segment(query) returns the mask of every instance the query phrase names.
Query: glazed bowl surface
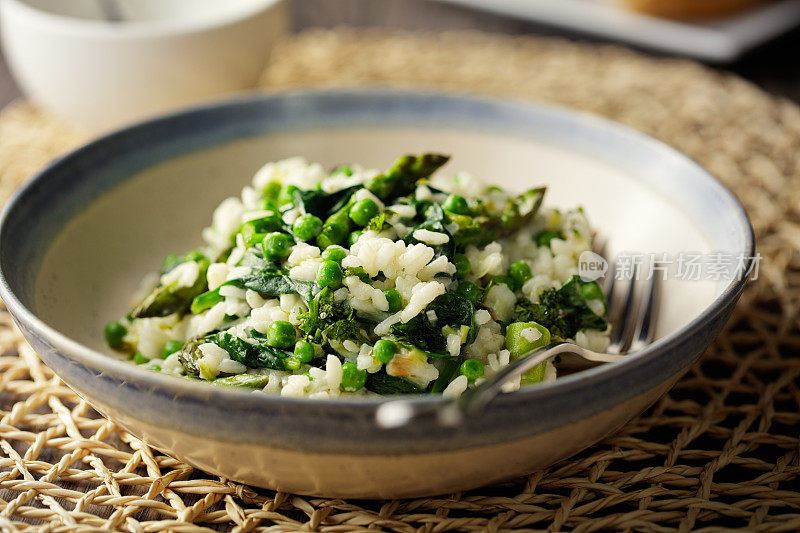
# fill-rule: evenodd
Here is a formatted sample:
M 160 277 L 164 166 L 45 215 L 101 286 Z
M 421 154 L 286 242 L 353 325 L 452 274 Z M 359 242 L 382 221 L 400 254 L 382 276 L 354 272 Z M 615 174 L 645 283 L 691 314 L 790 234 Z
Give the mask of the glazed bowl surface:
M 431 495 L 476 487 L 539 469 L 589 446 L 630 420 L 667 391 L 721 330 L 743 288 L 755 244 L 747 216 L 736 198 L 702 168 L 672 149 L 640 133 L 590 115 L 541 105 L 418 92 L 371 89 L 257 94 L 148 121 L 100 138 L 51 164 L 19 190 L 5 207 L 0 222 L 0 294 L 31 345 L 63 380 L 104 415 L 153 446 L 202 469 L 238 481 L 289 492 L 332 497 L 392 498 Z M 168 253 L 193 248 L 217 203 L 240 190 L 264 162 L 299 154 L 330 166 L 351 161 L 381 169 L 401 154 L 435 150 L 453 155 L 447 171 L 465 170 L 511 189 L 547 184 L 546 204 L 566 208 L 583 205 L 593 226 L 608 239 L 611 254 L 665 254 L 675 267 L 664 283 L 655 343 L 615 365 L 606 365 L 498 397 L 483 414 L 457 427 L 442 427 L 431 417 L 402 428 L 384 429 L 375 424 L 375 412 L 383 399 L 302 400 L 214 387 L 148 371 L 121 360 L 104 346 L 102 330 L 106 321 L 124 314 L 140 279 Z M 678 278 L 678 258 L 687 253 L 707 258 L 721 252 L 736 259 L 725 272 L 699 280 Z M 414 402 L 440 402 L 438 397 L 418 397 Z

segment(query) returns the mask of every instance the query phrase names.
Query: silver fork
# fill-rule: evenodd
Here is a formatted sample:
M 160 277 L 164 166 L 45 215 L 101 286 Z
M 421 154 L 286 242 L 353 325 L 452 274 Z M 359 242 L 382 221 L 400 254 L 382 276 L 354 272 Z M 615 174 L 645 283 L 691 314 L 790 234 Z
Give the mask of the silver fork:
M 479 413 L 497 396 L 503 391 L 504 385 L 517 379 L 543 362 L 561 354 L 563 366 L 580 370 L 597 365 L 619 361 L 630 353 L 638 351 L 652 342 L 658 309 L 659 285 L 655 269 L 651 269 L 646 279 L 640 279 L 641 269 L 639 264 L 634 264 L 628 280 L 619 280 L 620 266 L 615 261 L 605 277 L 604 290 L 608 303 L 608 319 L 612 326 L 610 334 L 610 344 L 606 352 L 600 353 L 566 342 L 555 342 L 525 354 L 485 380 L 480 385 L 466 391 L 459 397 L 442 404 L 421 404 L 405 399 L 382 403 L 376 412 L 376 420 L 379 425 L 388 428 L 403 426 L 418 416 L 433 412 L 443 425 L 457 425 L 467 416 L 473 416 Z

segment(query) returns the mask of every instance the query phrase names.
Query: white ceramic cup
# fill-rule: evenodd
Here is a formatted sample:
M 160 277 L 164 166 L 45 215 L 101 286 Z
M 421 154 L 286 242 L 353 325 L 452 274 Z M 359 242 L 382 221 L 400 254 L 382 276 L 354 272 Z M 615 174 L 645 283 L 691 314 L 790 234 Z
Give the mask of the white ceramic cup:
M 230 92 L 254 87 L 277 38 L 286 28 L 286 15 L 282 0 L 0 0 L 0 29 L 3 47 L 11 72 L 27 96 L 46 108 L 74 123 L 94 131 L 106 130 L 171 109 L 182 107 Z M 121 20 L 108 20 L 119 15 Z

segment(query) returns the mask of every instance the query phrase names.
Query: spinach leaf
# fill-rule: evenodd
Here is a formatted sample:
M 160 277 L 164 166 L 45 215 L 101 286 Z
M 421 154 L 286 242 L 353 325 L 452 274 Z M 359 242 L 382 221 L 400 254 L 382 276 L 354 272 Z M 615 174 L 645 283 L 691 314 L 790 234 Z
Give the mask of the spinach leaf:
M 394 325 L 391 330 L 397 337 L 419 348 L 439 357 L 450 357 L 439 354 L 446 353 L 446 338 L 441 329 L 447 325 L 458 331 L 462 325 L 470 327 L 466 343 L 472 343 L 477 332 L 474 322 L 474 305 L 465 297 L 452 293 L 446 293 L 439 296 L 428 305 L 424 311 L 404 324 L 400 323 Z M 433 311 L 437 314 L 435 324 L 428 317 L 428 311 Z
M 328 193 L 321 190 L 304 190 L 298 189 L 294 191 L 294 197 L 296 202 L 304 212 L 312 214 L 324 220 L 333 214 L 339 211 L 347 204 L 354 193 L 363 186 L 355 185 L 332 193 Z
M 290 353 L 267 345 L 266 343 L 260 344 L 252 344 L 226 332 L 221 332 L 209 337 L 204 340 L 216 344 L 227 352 L 231 358 L 243 364 L 249 368 L 269 368 L 279 370 L 285 370 L 284 359 L 292 354 Z
M 383 370 L 373 374 L 367 374 L 367 378 L 365 388 L 370 391 L 381 395 L 402 394 L 416 394 L 424 392 L 423 388 L 406 378 L 398 376 L 393 376 L 386 374 Z
M 607 326 L 607 321 L 593 312 L 588 306 L 586 298 L 582 294 L 582 288 L 595 282 L 584 282 L 576 274 L 559 289 L 552 288 L 542 293 L 538 304 L 522 299 L 518 301 L 515 310 L 519 321 L 535 321 L 550 330 L 552 336 L 562 339 L 573 338 L 581 329 L 605 330 Z

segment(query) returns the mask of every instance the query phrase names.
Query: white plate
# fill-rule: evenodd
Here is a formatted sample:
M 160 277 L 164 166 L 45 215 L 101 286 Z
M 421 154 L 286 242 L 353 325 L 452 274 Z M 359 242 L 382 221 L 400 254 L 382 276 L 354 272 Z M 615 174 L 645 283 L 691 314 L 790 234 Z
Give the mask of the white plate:
M 731 62 L 747 51 L 795 27 L 800 21 L 800 0 L 783 0 L 752 9 L 737 15 L 701 22 L 691 22 L 667 20 L 633 13 L 606 3 L 602 0 L 438 0 L 442 2 L 459 4 L 614 39 L 671 53 L 679 54 L 716 62 Z

